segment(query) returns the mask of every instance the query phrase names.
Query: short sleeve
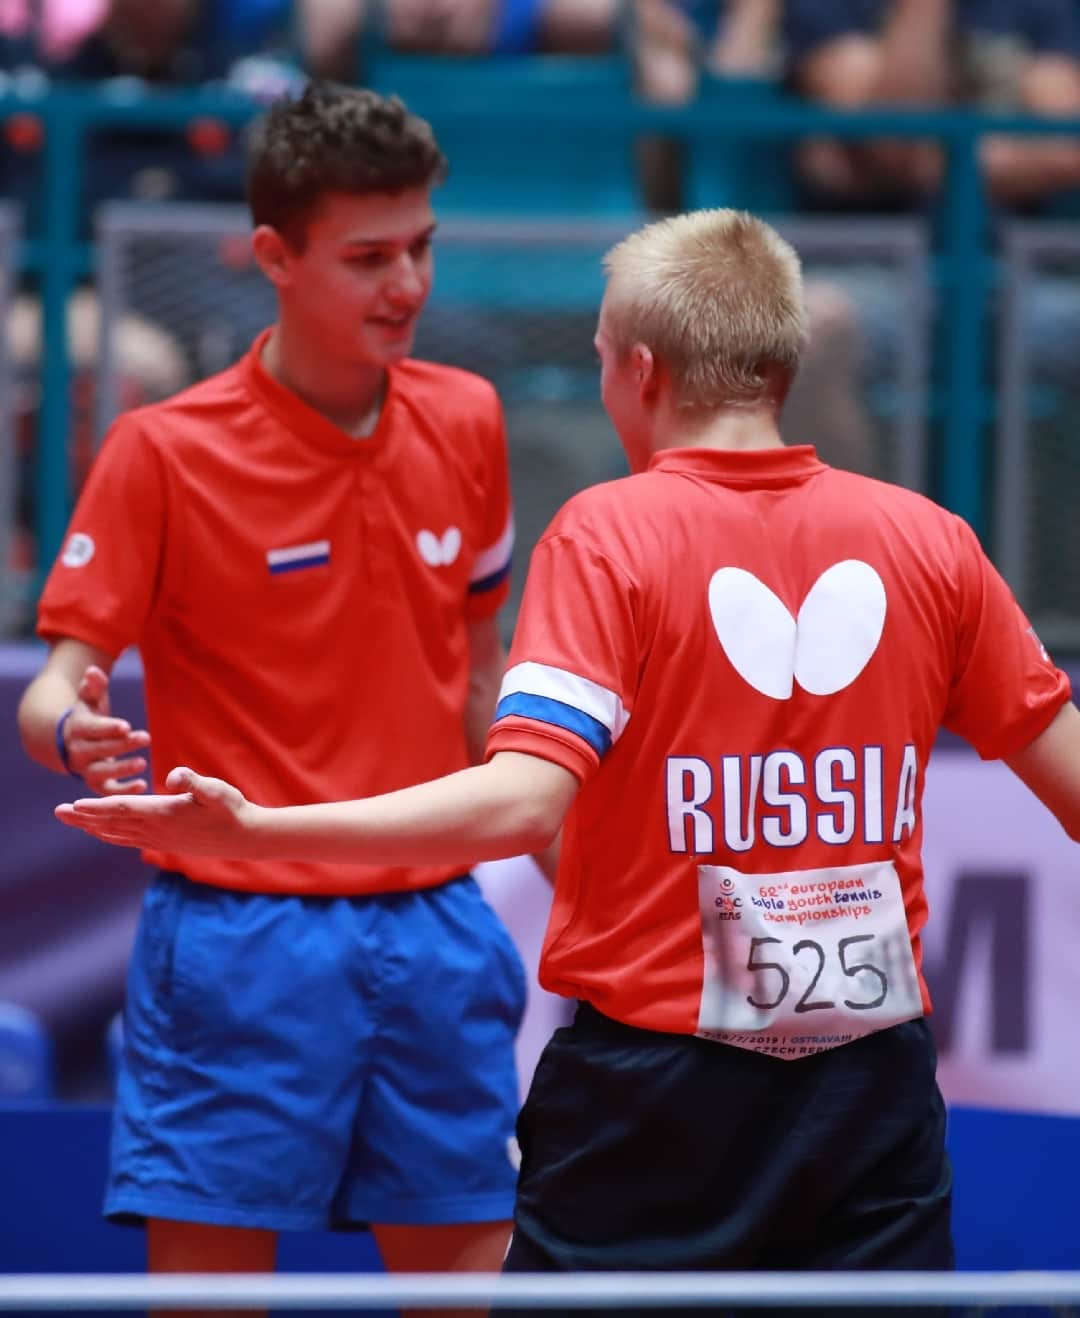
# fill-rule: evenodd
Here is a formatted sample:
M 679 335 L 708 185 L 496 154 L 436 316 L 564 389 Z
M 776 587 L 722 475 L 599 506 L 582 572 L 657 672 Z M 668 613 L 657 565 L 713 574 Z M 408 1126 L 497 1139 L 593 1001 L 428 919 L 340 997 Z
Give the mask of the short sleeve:
M 548 534 L 534 550 L 510 656 L 488 742 L 488 757 L 500 751 L 521 751 L 560 763 L 584 782 L 623 735 L 633 708 L 639 660 L 639 636 L 635 621 L 636 589 L 625 570 L 602 553 L 565 534 Z
M 87 642 L 115 656 L 139 640 L 154 601 L 161 566 L 166 517 L 165 480 L 159 455 L 132 418 L 121 418 L 109 433 L 85 483 L 60 552 L 50 572 L 39 603 L 37 632 L 47 639 L 69 637 Z
M 956 663 L 943 725 L 969 742 L 984 759 L 1005 758 L 1022 750 L 1044 730 L 1071 694 L 1069 679 L 1052 661 L 1008 587 L 983 552 L 970 528 L 958 518 L 959 538 L 958 579 L 960 610 Z
M 492 394 L 492 415 L 484 431 L 484 503 L 479 525 L 478 546 L 470 574 L 465 616 L 475 622 L 494 615 L 505 602 L 509 592 L 514 542 L 514 523 L 504 416 L 498 398 Z

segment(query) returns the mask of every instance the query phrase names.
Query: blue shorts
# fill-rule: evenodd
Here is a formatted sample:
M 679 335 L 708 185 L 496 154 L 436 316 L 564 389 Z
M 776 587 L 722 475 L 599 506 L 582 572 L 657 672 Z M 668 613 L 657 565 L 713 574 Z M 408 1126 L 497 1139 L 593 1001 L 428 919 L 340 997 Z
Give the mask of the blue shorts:
M 276 897 L 219 890 L 173 874 L 159 874 L 147 893 L 128 977 L 124 1047 L 119 1074 L 105 1212 L 115 1220 L 161 1218 L 255 1228 L 304 1230 L 369 1223 L 430 1224 L 508 1220 L 512 1210 L 517 1158 L 513 1134 L 518 1098 L 513 1046 L 525 1005 L 525 972 L 513 941 L 469 875 L 423 891 L 345 898 Z

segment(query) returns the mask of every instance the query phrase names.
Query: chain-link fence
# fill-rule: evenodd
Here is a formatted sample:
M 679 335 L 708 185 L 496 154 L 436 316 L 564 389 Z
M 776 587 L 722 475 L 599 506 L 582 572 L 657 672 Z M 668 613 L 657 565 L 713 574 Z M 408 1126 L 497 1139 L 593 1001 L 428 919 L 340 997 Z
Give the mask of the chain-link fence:
M 1031 617 L 1044 643 L 1064 651 L 1080 649 L 1080 449 L 1075 423 L 1080 407 L 1080 235 L 1073 224 L 1014 222 L 1003 229 L 1001 256 L 1004 277 L 998 359 L 998 435 L 994 540 L 997 563 Z
M 621 451 L 600 403 L 593 337 L 603 287 L 601 256 L 627 229 L 608 222 L 528 222 L 452 219 L 439 226 L 435 288 L 417 340 L 417 355 L 475 370 L 496 383 L 506 407 L 522 564 L 555 509 L 577 490 L 625 472 Z M 923 229 L 913 222 L 799 220 L 780 226 L 804 257 L 814 322 L 813 346 L 783 421 L 790 442 L 815 442 L 826 458 L 917 488 L 924 487 L 926 402 L 927 266 Z M 166 331 L 168 366 L 191 380 L 222 368 L 240 356 L 256 333 L 274 318 L 273 292 L 249 256 L 247 215 L 241 208 L 117 205 L 104 209 L 100 227 L 99 291 L 104 319 L 98 396 L 99 435 L 119 409 L 133 367 L 118 352 L 121 326 L 135 316 Z

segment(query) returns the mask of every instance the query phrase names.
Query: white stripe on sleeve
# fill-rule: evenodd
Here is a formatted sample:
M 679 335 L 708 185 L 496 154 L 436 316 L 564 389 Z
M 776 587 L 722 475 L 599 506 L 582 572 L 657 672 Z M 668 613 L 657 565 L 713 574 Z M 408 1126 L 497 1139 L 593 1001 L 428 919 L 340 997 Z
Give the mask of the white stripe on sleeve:
M 520 693 L 544 697 L 562 702 L 585 713 L 608 729 L 613 743 L 618 740 L 631 717 L 616 693 L 588 679 L 563 669 L 534 662 L 524 662 L 514 666 L 505 673 L 499 694 L 499 701 L 510 695 Z

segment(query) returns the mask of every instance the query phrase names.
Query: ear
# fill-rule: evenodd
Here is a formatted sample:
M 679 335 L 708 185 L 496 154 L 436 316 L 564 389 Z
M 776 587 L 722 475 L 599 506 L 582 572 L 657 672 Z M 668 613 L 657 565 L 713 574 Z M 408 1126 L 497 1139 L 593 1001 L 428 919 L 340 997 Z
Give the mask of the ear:
M 639 396 L 643 402 L 649 403 L 654 401 L 660 386 L 660 367 L 650 348 L 643 344 L 637 343 L 631 349 L 630 362 L 639 390 Z
M 291 282 L 292 273 L 291 250 L 285 239 L 277 229 L 265 224 L 256 228 L 252 236 L 252 251 L 256 261 L 263 273 L 277 286 L 281 287 Z

